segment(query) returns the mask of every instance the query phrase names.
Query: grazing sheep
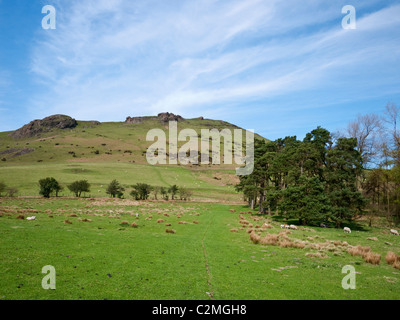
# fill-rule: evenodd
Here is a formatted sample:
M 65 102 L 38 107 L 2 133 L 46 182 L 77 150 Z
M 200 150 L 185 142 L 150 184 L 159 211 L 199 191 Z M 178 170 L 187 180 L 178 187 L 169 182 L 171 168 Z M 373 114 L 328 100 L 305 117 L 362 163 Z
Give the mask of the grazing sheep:
M 288 226 L 291 228 L 289 229 L 295 230 L 299 229 L 296 227 L 298 226 L 292 225 Z
M 351 233 L 351 229 L 347 227 L 345 227 L 344 230 L 345 233 Z
M 393 229 L 392 230 L 391 228 L 390 233 L 394 235 L 399 235 L 399 232 L 397 230 Z
M 36 220 L 36 217 L 34 216 L 30 217 L 27 217 L 28 222 L 29 221 Z

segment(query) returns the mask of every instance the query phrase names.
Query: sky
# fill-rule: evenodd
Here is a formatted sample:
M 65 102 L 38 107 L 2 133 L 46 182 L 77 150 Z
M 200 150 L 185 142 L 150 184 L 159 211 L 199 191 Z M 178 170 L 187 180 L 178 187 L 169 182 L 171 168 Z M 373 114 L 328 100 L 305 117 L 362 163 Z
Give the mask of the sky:
M 14 130 L 33 120 L 56 114 L 66 114 L 78 120 L 124 121 L 127 116 L 146 116 L 170 111 L 186 118 L 202 117 L 227 121 L 273 140 L 287 136 L 296 136 L 300 139 L 318 126 L 334 131 L 343 129 L 360 114 L 377 113 L 382 114 L 387 103 L 400 104 L 400 5 L 399 1 L 353 0 L 338 1 L 314 0 L 195 0 L 0 0 L 0 131 Z M 42 20 L 47 16 L 41 10 L 46 4 L 55 7 L 56 29 L 42 29 Z M 345 5 L 353 5 L 356 13 L 356 29 L 343 29 L 342 20 L 348 15 L 341 10 Z

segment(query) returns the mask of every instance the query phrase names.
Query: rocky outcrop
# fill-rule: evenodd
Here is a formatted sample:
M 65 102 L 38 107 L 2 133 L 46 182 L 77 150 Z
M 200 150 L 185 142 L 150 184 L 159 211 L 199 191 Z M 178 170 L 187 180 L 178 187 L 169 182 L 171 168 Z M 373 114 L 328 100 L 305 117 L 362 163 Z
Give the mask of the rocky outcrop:
M 176 115 L 172 113 L 166 112 L 165 113 L 161 113 L 156 116 L 158 117 L 127 117 L 125 123 L 130 124 L 139 124 L 144 122 L 145 120 L 150 119 L 158 119 L 163 123 L 167 123 L 170 121 L 181 121 L 185 119 L 179 115 Z
M 125 123 L 132 124 L 138 124 L 143 122 L 146 118 L 147 117 L 129 117 L 129 115 L 126 119 Z
M 53 115 L 40 120 L 35 120 L 26 125 L 12 133 L 11 136 L 16 139 L 27 138 L 38 136 L 43 133 L 51 132 L 55 129 L 70 129 L 75 128 L 78 124 L 76 120 L 68 116 L 64 115 Z
M 172 113 L 166 112 L 167 113 L 162 113 L 158 114 L 158 118 L 159 118 L 161 122 L 166 123 L 170 121 L 180 121 L 184 120 L 180 115 L 176 115 Z

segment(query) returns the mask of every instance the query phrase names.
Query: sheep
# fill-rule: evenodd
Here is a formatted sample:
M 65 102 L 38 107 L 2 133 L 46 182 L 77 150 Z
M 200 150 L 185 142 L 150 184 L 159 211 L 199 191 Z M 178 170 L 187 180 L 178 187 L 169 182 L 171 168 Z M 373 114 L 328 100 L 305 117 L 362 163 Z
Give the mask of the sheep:
M 283 230 L 283 228 L 288 229 L 290 228 L 290 226 L 285 224 L 283 224 L 280 226 Z
M 296 227 L 298 226 L 292 225 L 288 226 L 291 228 L 289 229 L 295 230 L 299 229 Z
M 30 217 L 27 217 L 28 222 L 29 221 L 36 220 L 36 217 L 34 216 Z
M 351 233 L 351 229 L 347 227 L 345 227 L 344 230 L 345 233 Z
M 399 232 L 397 230 L 393 229 L 392 230 L 391 228 L 390 233 L 394 235 L 399 235 Z

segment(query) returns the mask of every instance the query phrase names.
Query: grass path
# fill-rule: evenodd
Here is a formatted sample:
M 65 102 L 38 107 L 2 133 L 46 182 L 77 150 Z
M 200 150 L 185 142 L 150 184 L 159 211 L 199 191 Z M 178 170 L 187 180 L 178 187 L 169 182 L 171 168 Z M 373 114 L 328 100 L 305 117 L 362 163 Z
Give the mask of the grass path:
M 207 253 L 204 241 L 207 234 L 209 230 L 210 225 L 214 222 L 213 215 L 211 215 L 211 219 L 208 223 L 205 231 L 201 240 L 202 247 L 204 255 L 205 262 L 205 266 L 208 277 L 208 285 L 209 289 L 208 294 L 211 299 L 211 300 L 215 300 L 214 296 L 214 292 L 212 284 L 212 275 L 209 267 L 209 263 L 207 255 Z

